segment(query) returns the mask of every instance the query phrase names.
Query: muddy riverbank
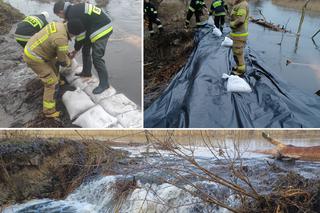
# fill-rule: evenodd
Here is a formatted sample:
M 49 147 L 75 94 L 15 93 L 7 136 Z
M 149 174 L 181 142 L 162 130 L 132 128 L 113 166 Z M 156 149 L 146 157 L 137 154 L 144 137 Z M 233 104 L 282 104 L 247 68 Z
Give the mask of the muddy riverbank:
M 117 166 L 125 156 L 125 152 L 117 151 L 112 149 L 107 145 L 91 141 L 75 141 L 57 138 L 53 139 L 18 139 L 2 139 L 0 142 L 0 168 L 1 172 L 0 177 L 0 202 L 0 206 L 6 205 L 11 203 L 22 202 L 32 199 L 50 198 L 55 199 L 62 199 L 81 184 L 85 180 L 93 175 L 102 174 L 108 175 L 114 174 Z
M 5 160 L 6 170 L 12 175 L 11 184 L 20 179 L 18 175 L 24 174 L 24 183 L 29 181 L 33 174 L 41 174 L 37 180 L 32 182 L 32 187 L 21 187 L 20 191 L 13 191 L 9 200 L 17 205 L 7 206 L 5 213 L 32 211 L 54 212 L 62 209 L 72 213 L 93 212 L 140 212 L 194 212 L 229 212 L 224 208 L 217 206 L 211 198 L 217 198 L 230 208 L 247 212 L 273 212 L 278 209 L 288 212 L 298 212 L 298 208 L 304 210 L 315 211 L 318 207 L 318 198 L 320 178 L 320 167 L 318 163 L 299 161 L 279 161 L 270 159 L 263 155 L 250 156 L 242 149 L 248 145 L 241 146 L 241 157 L 234 158 L 232 146 L 211 149 L 202 146 L 180 147 L 162 146 L 151 139 L 150 144 L 141 146 L 116 144 L 105 142 L 86 142 L 58 139 L 26 141 L 22 142 L 16 139 L 0 142 L 1 161 Z M 205 177 L 200 168 L 206 169 L 210 174 L 214 174 L 237 185 L 253 195 L 251 187 L 240 178 L 239 173 L 246 177 L 258 195 L 259 199 L 246 197 L 242 194 L 216 182 L 210 177 Z M 180 150 L 188 154 L 191 150 L 195 150 L 192 155 L 198 166 L 176 154 Z M 54 194 L 49 193 L 52 187 L 46 187 L 48 183 L 54 184 L 56 190 Z M 32 195 L 28 192 L 35 188 L 42 189 L 39 193 Z M 20 194 L 29 195 L 25 199 L 17 200 Z M 86 174 L 84 178 L 76 178 L 80 174 Z M 61 191 L 62 187 L 69 190 Z M 6 178 L 5 173 L 0 178 Z M 1 190 L 3 196 L 6 190 Z M 89 165 L 95 165 L 99 163 L 98 167 Z M 52 174 L 54 178 L 48 179 Z M 37 199 L 26 202 L 30 199 Z

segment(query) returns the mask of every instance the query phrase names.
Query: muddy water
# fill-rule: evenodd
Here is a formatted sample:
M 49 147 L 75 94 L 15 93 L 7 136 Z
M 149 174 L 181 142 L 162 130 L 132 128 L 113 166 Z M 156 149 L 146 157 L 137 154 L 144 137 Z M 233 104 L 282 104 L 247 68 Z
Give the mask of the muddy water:
M 113 21 L 114 30 L 107 47 L 105 58 L 110 78 L 110 83 L 116 88 L 118 92 L 124 93 L 127 97 L 133 101 L 138 105 L 141 106 L 141 57 L 141 0 L 110 0 L 105 9 L 111 17 Z M 58 17 L 53 14 L 53 3 L 40 3 L 39 1 L 31 0 L 4 0 L 27 15 L 33 14 L 37 14 L 44 10 L 49 12 L 50 16 L 50 21 L 62 21 Z M 78 61 L 81 61 L 81 57 L 79 53 Z
M 311 37 L 320 27 L 319 22 L 320 18 L 320 14 L 315 12 L 306 12 L 305 19 L 302 28 L 300 40 L 296 53 L 295 50 L 295 43 L 296 37 L 285 33 L 281 47 L 277 43 L 281 42 L 282 33 L 271 31 L 255 24 L 250 24 L 250 28 L 249 45 L 255 50 L 261 53 L 265 61 L 270 67 L 280 71 L 280 75 L 289 83 L 298 87 L 308 93 L 313 93 L 320 89 L 320 64 L 319 60 L 320 56 L 320 49 L 312 42 Z M 261 18 L 258 9 L 261 9 L 267 20 L 284 26 L 288 22 L 287 28 L 293 32 L 297 32 L 301 14 L 299 10 L 291 9 L 275 5 L 273 5 L 271 0 L 258 0 L 249 2 L 250 8 L 250 15 L 256 18 Z M 294 65 L 286 66 L 286 60 L 288 59 L 300 63 L 307 63 L 316 64 L 316 66 L 310 67 Z M 320 35 L 315 39 L 320 47 Z
M 212 212 L 230 212 L 225 209 L 220 208 L 213 205 L 207 205 L 198 198 L 193 196 L 182 189 L 184 188 L 192 190 L 191 183 L 217 196 L 230 206 L 236 207 L 239 202 L 233 195 L 232 191 L 222 186 L 210 181 L 198 178 L 193 175 L 190 176 L 190 172 L 200 172 L 180 158 L 167 151 L 161 150 L 156 150 L 146 146 L 134 147 L 136 148 L 124 147 L 116 147 L 120 149 L 127 151 L 131 154 L 129 162 L 136 162 L 121 168 L 120 174 L 113 176 L 100 176 L 92 179 L 91 181 L 84 183 L 63 200 L 51 200 L 47 199 L 33 200 L 23 204 L 19 204 L 8 207 L 4 211 L 5 213 L 20 212 L 46 212 L 50 213 L 59 212 L 63 213 L 110 212 L 134 213 L 143 212 L 184 212 L 189 213 Z M 268 164 L 262 157 L 250 158 L 244 157 L 241 161 L 242 166 L 246 167 L 248 171 L 248 176 L 250 181 L 259 193 L 266 193 L 270 191 L 273 185 L 282 175 L 286 175 L 290 172 L 297 172 L 306 178 L 315 179 L 320 179 L 320 164 L 300 161 L 298 161 L 294 164 L 284 164 L 270 160 Z M 220 176 L 232 181 L 227 160 L 219 160 L 213 157 L 209 150 L 197 146 L 194 157 L 201 166 L 215 172 Z M 120 196 L 117 191 L 122 181 L 132 183 L 133 179 L 137 181 L 136 186 L 125 196 Z M 173 186 L 170 182 L 182 176 L 188 178 L 188 181 L 182 179 Z M 281 169 L 277 172 L 272 172 L 272 168 L 268 165 L 274 164 Z M 301 145 L 315 144 L 312 141 L 306 140 L 302 142 L 299 138 Z M 236 161 L 234 165 L 239 165 L 240 161 Z M 244 184 L 236 180 L 241 187 Z

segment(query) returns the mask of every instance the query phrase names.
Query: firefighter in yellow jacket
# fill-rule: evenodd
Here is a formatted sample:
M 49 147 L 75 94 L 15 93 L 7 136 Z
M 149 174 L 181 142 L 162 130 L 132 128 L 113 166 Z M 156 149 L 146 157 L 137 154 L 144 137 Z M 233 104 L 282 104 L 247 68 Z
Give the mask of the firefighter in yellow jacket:
M 244 50 L 246 43 L 248 35 L 248 29 L 249 11 L 248 4 L 246 0 L 235 0 L 235 4 L 234 5 L 231 13 L 230 26 L 232 31 L 230 35 L 232 40 L 234 41 L 233 46 L 233 50 L 234 58 L 236 62 L 237 66 L 233 68 L 233 74 L 239 75 L 243 75 L 245 73 L 246 69 L 244 54 Z
M 71 61 L 68 55 L 68 41 L 75 35 L 69 32 L 74 31 L 74 23 L 70 22 L 66 24 L 62 23 L 52 22 L 47 25 L 47 26 L 30 38 L 24 49 L 24 54 L 23 59 L 27 64 L 38 76 L 44 84 L 43 105 L 43 112 L 46 117 L 51 118 L 55 118 L 59 117 L 60 113 L 59 111 L 56 111 L 56 95 L 59 84 L 59 72 L 58 67 L 62 66 L 66 67 L 71 65 Z

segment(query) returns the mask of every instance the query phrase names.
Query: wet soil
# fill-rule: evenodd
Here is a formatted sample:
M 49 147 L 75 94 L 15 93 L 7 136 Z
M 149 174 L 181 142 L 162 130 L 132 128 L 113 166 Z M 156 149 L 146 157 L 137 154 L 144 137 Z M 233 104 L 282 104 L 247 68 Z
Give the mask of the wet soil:
M 19 12 L 19 11 L 8 4 L 3 2 L 3 0 L 0 0 L 0 36 L 9 32 L 13 24 L 17 22 L 23 18 L 23 14 Z
M 186 2 L 182 1 L 172 1 L 168 0 L 166 1 L 152 1 L 158 7 L 159 17 L 164 27 L 164 32 L 160 34 L 159 32 L 151 38 L 149 34 L 147 24 L 144 25 L 144 108 L 146 109 L 165 89 L 172 78 L 185 64 L 192 50 L 193 46 L 194 29 L 184 30 L 185 15 L 185 11 L 180 8 L 186 7 Z
M 24 139 L 4 139 L 0 141 L 0 207 L 7 204 L 21 202 L 32 199 L 50 198 L 55 199 L 62 199 L 66 196 L 88 178 L 101 174 L 108 175 L 112 175 L 116 173 L 121 161 L 125 158 L 126 153 L 119 150 L 114 150 L 105 144 L 92 141 L 74 141 L 66 139 Z

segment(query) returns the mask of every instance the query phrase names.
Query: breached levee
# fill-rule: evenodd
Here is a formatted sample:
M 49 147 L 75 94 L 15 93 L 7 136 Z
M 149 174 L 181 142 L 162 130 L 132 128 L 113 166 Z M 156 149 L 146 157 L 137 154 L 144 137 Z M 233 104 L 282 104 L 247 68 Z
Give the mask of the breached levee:
M 93 94 L 92 91 L 98 85 L 99 81 L 94 75 L 91 79 L 80 78 L 74 74 L 82 72 L 82 66 L 78 64 L 76 60 L 73 60 L 73 63 L 70 69 L 64 69 L 62 72 L 69 84 L 77 89 L 74 91 L 68 91 L 62 96 L 62 100 L 74 125 L 76 125 L 85 128 L 142 128 L 142 116 L 141 109 L 133 102 L 123 94 L 116 92 L 115 88 L 111 87 L 102 93 L 97 95 Z

